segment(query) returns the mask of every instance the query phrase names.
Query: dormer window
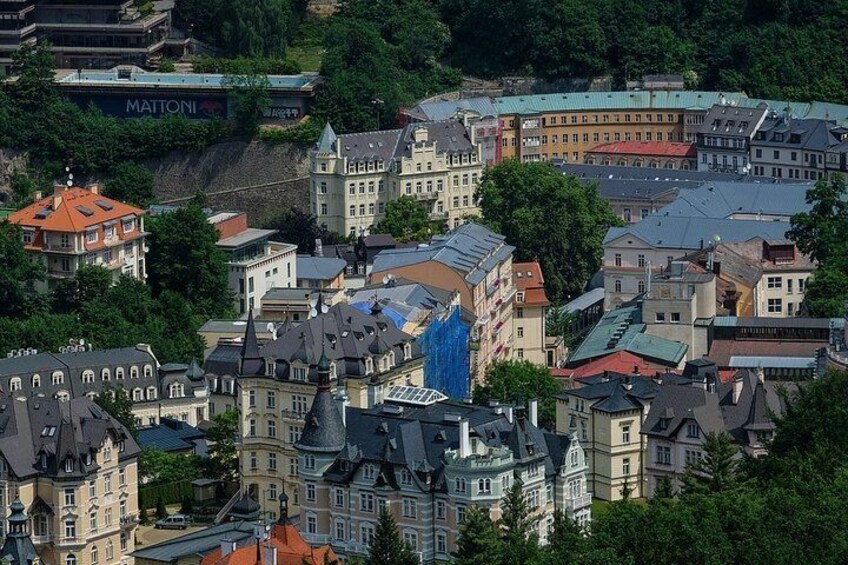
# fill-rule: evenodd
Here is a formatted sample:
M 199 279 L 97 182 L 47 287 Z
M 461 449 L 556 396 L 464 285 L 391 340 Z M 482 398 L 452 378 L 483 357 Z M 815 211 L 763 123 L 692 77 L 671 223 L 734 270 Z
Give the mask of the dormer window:
M 660 418 L 659 421 L 659 429 L 661 430 L 667 430 L 670 422 L 670 419 L 666 418 Z
M 20 391 L 21 387 L 22 387 L 21 380 L 19 377 L 15 377 L 10 380 L 10 392 Z
M 55 371 L 52 375 L 52 384 L 55 385 L 63 384 L 64 377 L 63 372 L 59 371 Z
M 101 372 L 101 380 L 104 381 L 110 381 L 111 379 L 111 374 L 109 369 L 107 368 L 103 368 Z
M 305 367 L 300 367 L 296 366 L 292 368 L 292 379 L 296 381 L 300 381 L 304 382 L 307 381 L 307 376 L 308 372 Z
M 330 379 L 334 381 L 337 377 L 337 368 L 335 363 L 331 363 L 330 366 Z
M 365 361 L 365 374 L 368 375 L 374 372 L 373 361 L 371 358 L 366 358 Z
M 94 372 L 90 370 L 85 370 L 82 374 L 82 380 L 83 384 L 90 384 L 94 382 Z
M 145 378 L 149 378 L 153 376 L 153 370 L 151 365 L 145 365 L 144 368 L 144 376 Z
M 404 344 L 404 360 L 407 360 L 411 358 L 412 353 L 411 349 L 411 345 L 409 343 L 405 343 L 407 344 Z
M 85 457 L 85 465 L 87 466 L 91 466 L 92 464 L 92 457 L 90 453 L 87 453 Z
M 130 368 L 130 378 L 138 378 L 139 376 L 139 370 L 137 366 L 133 366 L 131 367 Z
M 64 467 L 66 473 L 72 473 L 74 470 L 74 466 L 73 459 L 69 457 L 70 458 L 66 458 Z
M 31 380 L 32 384 L 32 388 L 37 388 L 41 386 L 41 382 L 40 375 L 36 374 L 34 375 L 33 375 Z
M 119 367 L 115 369 L 115 376 L 116 380 L 123 380 L 125 376 L 124 369 L 121 367 Z
M 56 426 L 50 425 L 48 425 L 43 428 L 41 435 L 41 437 L 54 437 L 56 430 Z
M 46 469 L 47 467 L 47 455 L 43 453 L 42 453 L 40 457 L 40 465 L 42 469 Z

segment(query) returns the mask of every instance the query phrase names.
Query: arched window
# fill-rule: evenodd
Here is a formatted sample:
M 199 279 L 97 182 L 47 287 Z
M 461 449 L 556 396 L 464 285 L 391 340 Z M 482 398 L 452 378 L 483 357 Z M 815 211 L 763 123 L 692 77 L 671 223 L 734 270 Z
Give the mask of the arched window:
M 91 391 L 91 392 L 86 393 L 86 398 L 87 396 L 90 400 L 94 401 L 97 395 L 95 392 Z
M 82 374 L 82 382 L 85 384 L 90 384 L 94 382 L 94 372 L 90 370 L 85 370 Z
M 145 365 L 144 368 L 144 376 L 145 378 L 149 378 L 153 376 L 153 370 L 151 365 Z
M 116 380 L 123 380 L 125 377 L 125 373 L 123 368 L 118 366 L 115 370 L 115 376 Z
M 64 378 L 63 372 L 61 371 L 56 371 L 52 373 L 52 384 L 55 385 L 63 384 Z
M 69 399 L 69 393 L 65 391 L 60 391 L 56 393 L 55 397 L 60 401 L 68 401 Z
M 65 565 L 77 565 L 77 560 L 75 555 L 74 554 L 70 554 L 66 556 L 65 561 Z
M 180 383 L 172 383 L 169 387 L 169 394 L 170 398 L 182 398 L 184 395 L 184 386 Z
M 13 377 L 10 381 L 10 392 L 14 392 L 20 390 L 22 386 L 21 379 L 18 377 Z
M 480 478 L 482 479 L 478 479 L 478 493 L 491 493 L 491 479 L 486 478 L 486 479 Z
M 107 561 L 111 561 L 114 557 L 114 550 L 113 543 L 110 539 L 106 543 L 105 551 L 106 559 Z
M 97 565 L 98 563 L 98 549 L 95 545 L 91 549 L 90 554 L 91 558 L 90 561 L 91 565 Z
M 32 385 L 31 384 L 32 388 L 37 388 L 41 386 L 41 379 L 40 375 L 36 374 L 35 373 L 32 377 L 31 381 Z
M 101 371 L 101 380 L 104 381 L 110 381 L 111 379 L 111 373 L 109 369 L 104 367 Z
M 130 369 L 130 378 L 138 378 L 139 376 L 139 370 L 137 366 L 131 366 Z
M 156 391 L 155 387 L 148 387 L 146 393 L 146 399 L 148 400 L 152 400 L 156 399 Z
M 409 343 L 405 343 L 407 344 L 404 344 L 404 360 L 407 360 L 411 358 L 411 346 Z
M 461 477 L 457 477 L 456 479 L 455 477 L 455 491 L 459 493 L 465 493 L 466 491 L 466 483 L 465 479 Z
M 370 358 L 366 358 L 365 361 L 365 374 L 367 375 L 373 373 L 374 370 L 373 365 L 373 360 Z
M 615 292 L 621 292 L 622 285 L 620 280 L 615 280 L 614 282 L 614 286 Z

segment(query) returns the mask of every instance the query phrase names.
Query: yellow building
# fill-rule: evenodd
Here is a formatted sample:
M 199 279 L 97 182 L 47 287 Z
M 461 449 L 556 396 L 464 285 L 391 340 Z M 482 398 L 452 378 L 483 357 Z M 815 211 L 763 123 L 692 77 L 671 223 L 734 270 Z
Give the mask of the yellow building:
M 513 263 L 513 284 L 516 289 L 513 308 L 513 327 L 515 343 L 514 354 L 517 359 L 526 360 L 539 365 L 547 365 L 546 344 L 546 313 L 550 303 L 545 293 L 544 282 L 540 266 L 536 261 L 526 263 Z
M 10 517 L 10 502 L 16 498 L 22 503 L 31 522 L 30 536 L 43 564 L 108 565 L 131 565 L 134 559 L 128 555 L 134 550 L 134 532 L 139 518 L 137 461 L 140 449 L 126 429 L 86 397 L 65 401 L 49 398 L 17 398 L 7 400 L 0 408 L 0 417 L 16 424 L 5 426 L 0 434 L 0 521 Z
M 727 103 L 748 102 L 743 93 L 730 93 L 726 95 L 716 92 L 654 90 L 630 92 L 584 92 L 502 97 L 493 100 L 502 124 L 502 157 L 533 161 L 559 159 L 572 163 L 583 163 L 587 152 L 601 144 L 623 141 L 693 142 L 708 109 L 723 100 Z

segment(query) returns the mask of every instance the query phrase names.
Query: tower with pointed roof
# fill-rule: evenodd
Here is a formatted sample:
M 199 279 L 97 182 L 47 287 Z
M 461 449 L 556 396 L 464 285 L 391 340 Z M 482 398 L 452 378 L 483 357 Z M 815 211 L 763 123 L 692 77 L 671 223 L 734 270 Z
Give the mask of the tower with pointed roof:
M 243 340 L 240 356 L 240 376 L 260 376 L 265 374 L 265 364 L 263 359 L 260 355 L 258 342 L 255 329 L 255 325 L 252 310 L 250 310 Z
M 35 547 L 30 537 L 27 526 L 28 519 L 25 513 L 25 507 L 17 497 L 10 507 L 11 514 L 8 519 L 8 532 L 3 546 L 0 550 L 0 564 L 19 565 L 38 565 L 40 561 Z

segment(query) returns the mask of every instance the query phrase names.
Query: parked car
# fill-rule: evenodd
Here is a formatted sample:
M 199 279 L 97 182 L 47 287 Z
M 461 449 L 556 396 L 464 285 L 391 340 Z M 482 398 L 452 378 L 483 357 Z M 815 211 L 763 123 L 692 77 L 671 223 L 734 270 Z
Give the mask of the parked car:
M 155 529 L 176 529 L 185 530 L 190 523 L 190 517 L 184 514 L 173 514 L 156 521 L 154 525 Z

